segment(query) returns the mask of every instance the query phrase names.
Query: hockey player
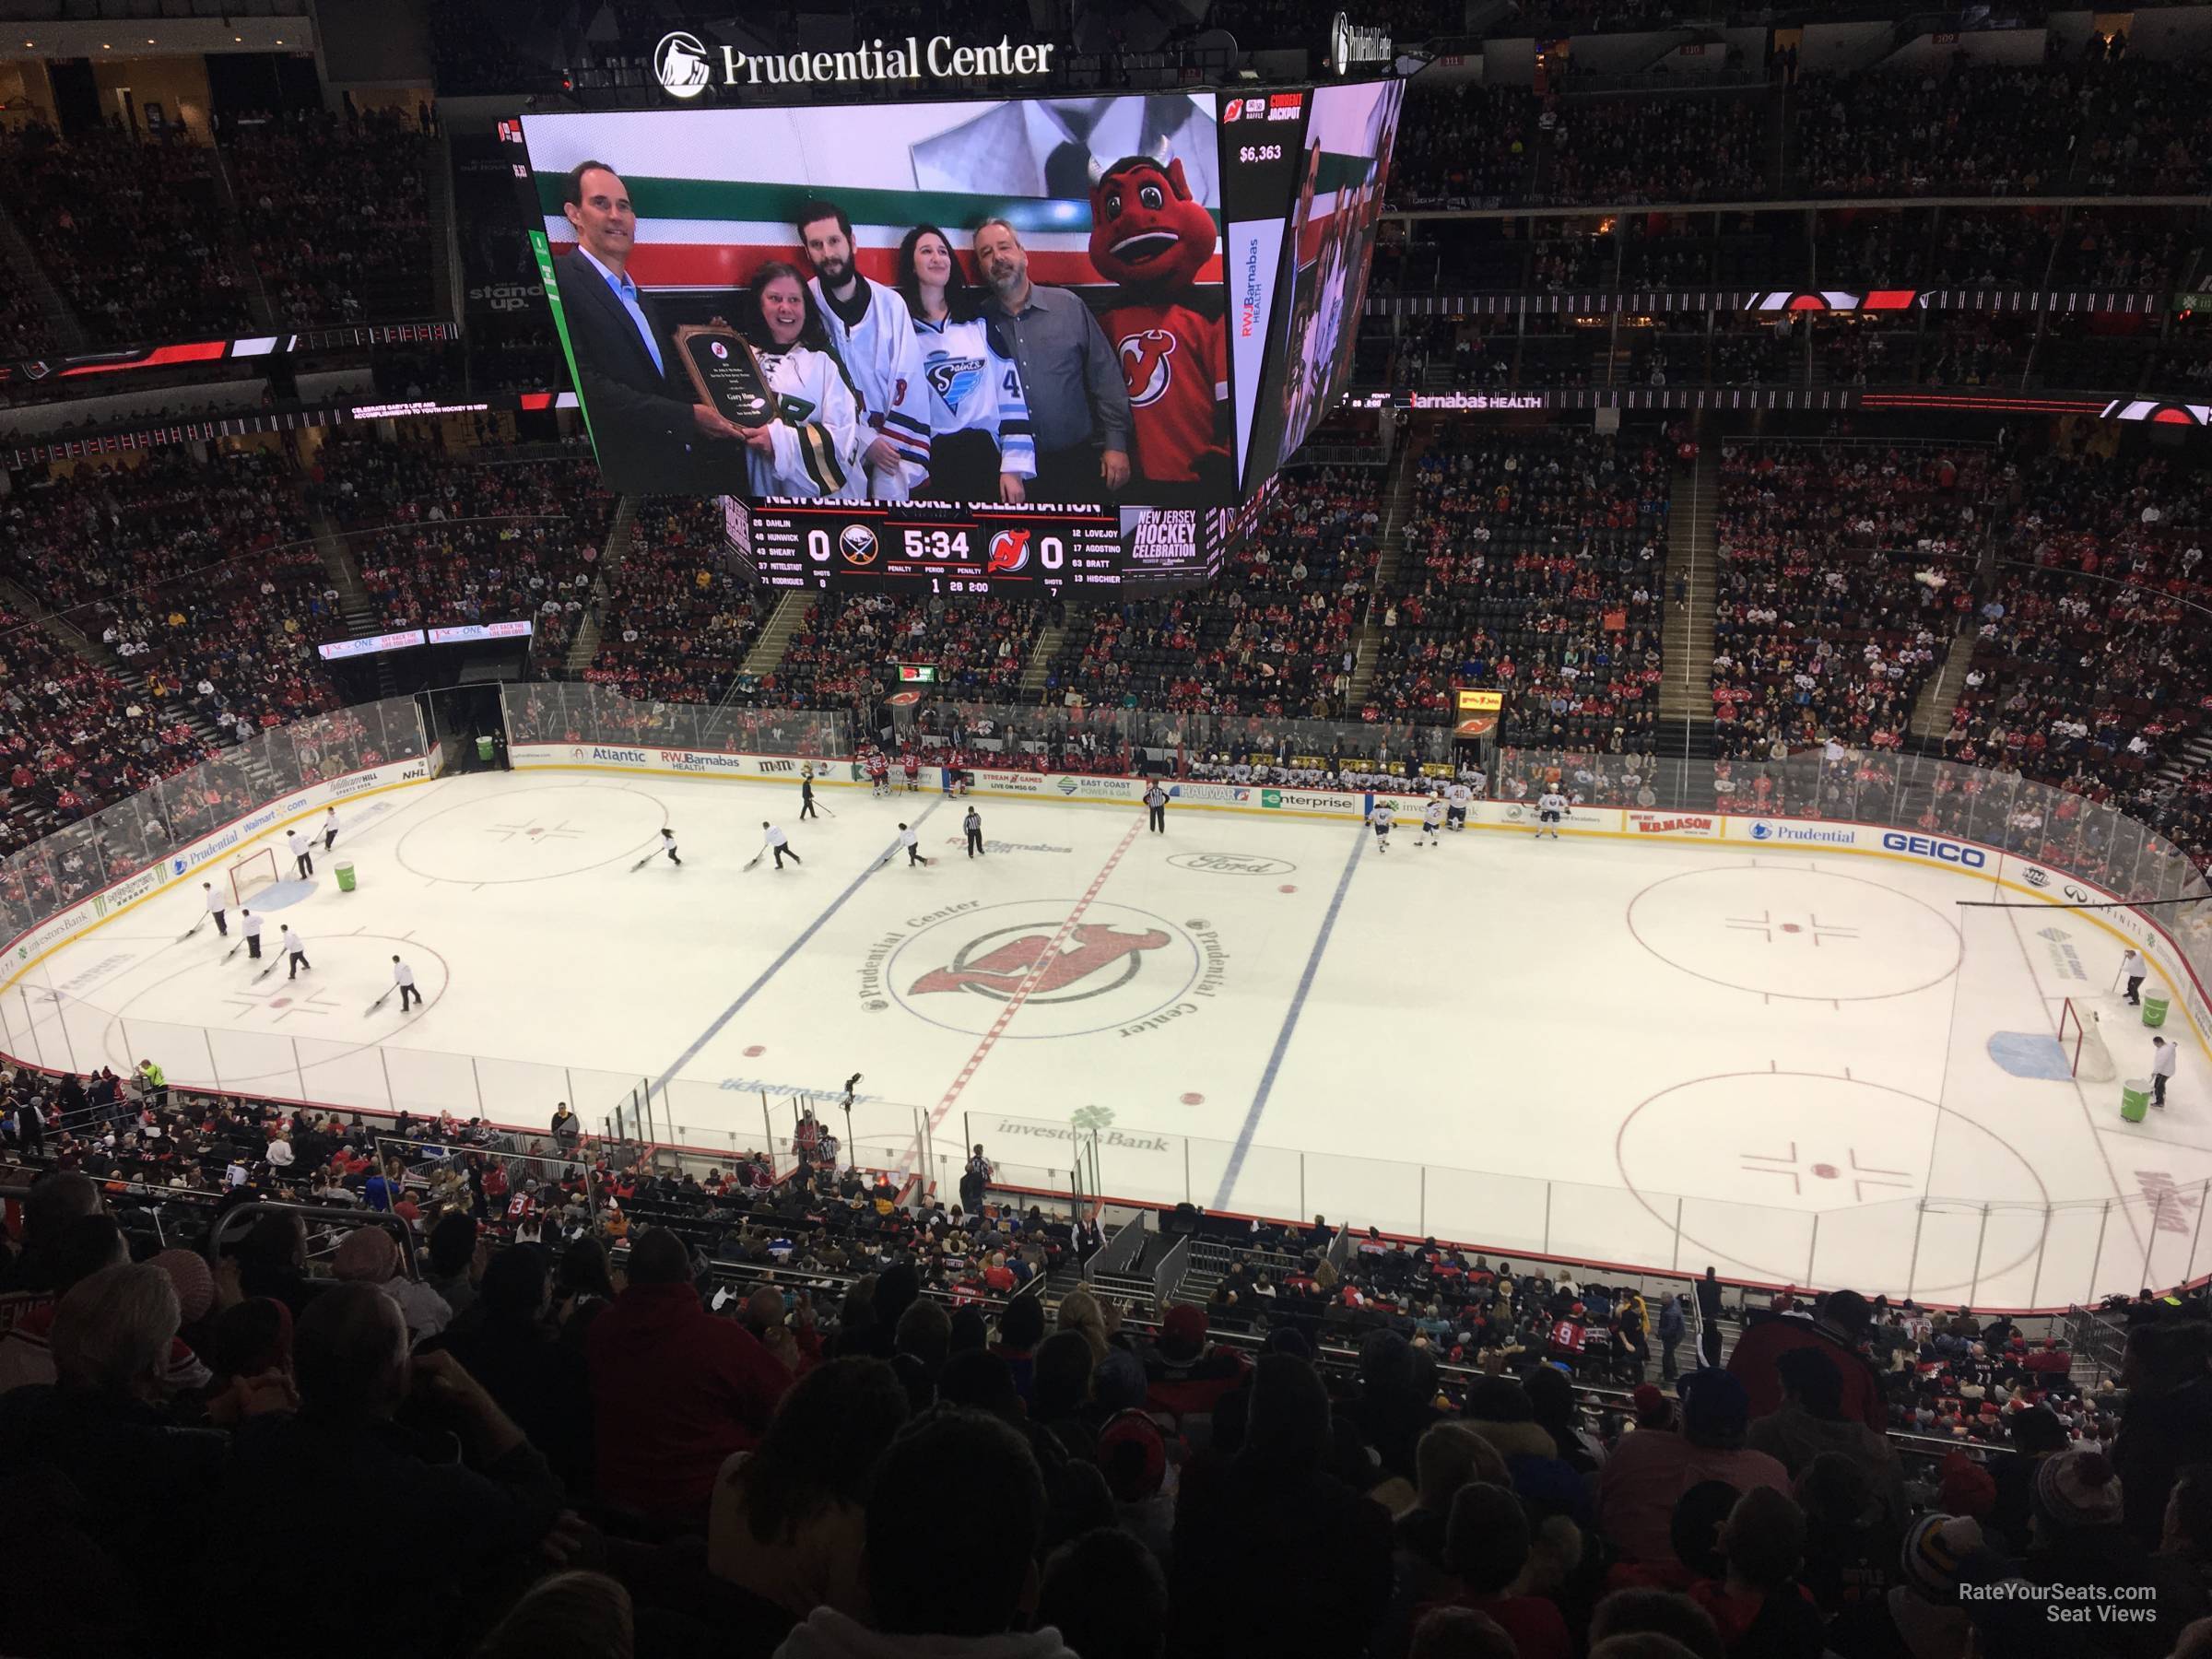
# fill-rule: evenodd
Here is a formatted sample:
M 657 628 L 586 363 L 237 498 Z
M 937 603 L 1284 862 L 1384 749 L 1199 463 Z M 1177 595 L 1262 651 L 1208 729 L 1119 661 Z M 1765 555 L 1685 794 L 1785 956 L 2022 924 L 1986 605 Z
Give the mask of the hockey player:
M 966 841 L 967 857 L 972 858 L 984 853 L 981 818 L 979 810 L 971 805 L 962 820 Z
M 1464 831 L 1467 810 L 1475 794 L 1465 781 L 1455 781 L 1445 791 L 1445 812 L 1447 828 L 1453 832 Z
M 908 302 L 900 290 L 871 280 L 857 272 L 852 224 L 844 210 L 833 202 L 817 200 L 800 207 L 794 225 L 816 275 L 808 285 L 823 324 L 859 398 L 866 497 L 876 500 L 906 500 L 911 488 L 929 471 L 932 418 L 920 347 Z
M 918 851 L 918 833 L 902 821 L 899 826 L 900 841 L 907 854 L 910 867 L 926 865 L 928 861 Z
M 1369 815 L 1369 821 L 1374 832 L 1379 852 L 1387 853 L 1388 838 L 1394 822 L 1395 807 L 1393 802 L 1383 800 L 1376 802 Z
M 312 843 L 301 837 L 296 830 L 288 829 L 286 832 L 288 851 L 294 860 L 298 877 L 302 879 L 312 877 L 314 873 L 312 859 Z
M 1443 823 L 1446 811 L 1444 802 L 1439 797 L 1431 796 L 1423 806 L 1422 820 L 1423 830 L 1421 843 L 1424 849 L 1437 844 L 1439 833 Z
M 225 896 L 209 882 L 203 882 L 206 912 L 213 918 L 219 935 L 228 936 Z
M 879 749 L 871 749 L 866 758 L 865 768 L 872 785 L 872 798 L 881 798 L 889 793 L 888 759 Z
M 1555 787 L 1547 790 L 1538 799 L 1538 828 L 1534 833 L 1540 837 L 1547 825 L 1552 839 L 1559 839 L 1559 827 L 1568 805 L 1565 796 Z
M 662 846 L 661 850 L 673 865 L 680 867 L 682 863 L 678 853 L 677 841 L 671 828 L 665 826 L 661 830 Z
M 764 820 L 762 824 L 765 844 L 773 855 L 775 867 L 780 871 L 787 856 L 794 864 L 803 864 L 803 859 L 789 846 L 787 834 L 781 828 Z
M 918 782 L 920 766 L 918 757 L 910 749 L 900 757 L 900 768 L 908 793 L 918 793 Z
M 322 829 L 324 849 L 326 853 L 331 850 L 338 834 L 339 825 L 335 805 L 327 807 Z
M 825 499 L 860 499 L 865 484 L 861 457 L 868 435 L 855 395 L 798 272 L 788 264 L 771 260 L 760 267 L 740 303 L 741 325 L 756 351 L 768 391 L 775 401 L 775 417 L 761 427 L 744 429 L 749 487 L 754 494 Z

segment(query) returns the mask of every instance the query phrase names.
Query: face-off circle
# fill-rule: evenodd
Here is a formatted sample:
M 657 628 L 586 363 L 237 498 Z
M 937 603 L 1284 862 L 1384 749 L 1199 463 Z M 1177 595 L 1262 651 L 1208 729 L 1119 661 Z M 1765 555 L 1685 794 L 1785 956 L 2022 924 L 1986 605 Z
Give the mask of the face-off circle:
M 1963 948 L 1957 929 L 1936 909 L 1914 897 L 1859 877 L 1784 865 L 1693 869 L 1662 878 L 1641 890 L 1628 907 L 1627 922 L 1637 941 L 1663 962 L 1710 982 L 1779 998 L 1837 1002 L 1882 999 L 1925 989 L 1955 972 Z
M 1761 1070 L 1700 1077 L 1653 1094 L 1632 1111 L 1617 1134 L 1616 1155 L 1621 1180 L 1650 1215 L 1669 1230 L 1680 1225 L 1684 1265 L 1712 1260 L 1754 1277 L 1805 1283 L 1810 1251 L 1820 1265 L 1856 1261 L 1861 1288 L 1900 1290 L 1910 1276 L 1916 1295 L 1965 1291 L 1973 1275 L 1942 1222 L 1914 1223 L 1923 1197 L 1957 1202 L 1932 1207 L 1930 1215 L 1984 1203 L 2005 1219 L 1987 1237 L 1980 1278 L 1987 1285 L 2030 1258 L 2041 1242 L 2040 1212 L 2050 1197 L 2038 1171 L 2006 1139 L 1959 1112 L 1889 1086 L 1835 1075 Z
M 1003 1036 L 1028 1039 L 1073 1036 L 1109 1030 L 1147 1018 L 1173 1004 L 1195 983 L 1201 966 L 1201 949 L 1184 927 L 1146 912 L 1101 900 L 1089 903 L 1074 927 L 1063 930 L 1076 900 L 1046 899 L 989 906 L 938 922 L 900 943 L 885 967 L 884 982 L 900 1006 L 936 1026 L 980 1035 L 989 1033 L 1013 998 L 1020 994 L 1021 1006 Z
M 496 794 L 468 797 L 418 821 L 400 841 L 393 855 L 403 867 L 426 879 L 467 884 L 512 884 L 575 875 L 622 860 L 660 856 L 660 829 L 671 819 L 661 801 L 641 790 L 552 783 L 505 787 Z

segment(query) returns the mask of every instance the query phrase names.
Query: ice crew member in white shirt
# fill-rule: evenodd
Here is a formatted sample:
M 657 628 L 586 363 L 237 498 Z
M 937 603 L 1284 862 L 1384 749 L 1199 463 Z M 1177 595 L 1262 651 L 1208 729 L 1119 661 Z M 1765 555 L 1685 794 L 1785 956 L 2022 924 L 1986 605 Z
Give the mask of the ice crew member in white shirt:
M 2162 1037 L 2154 1036 L 2152 1064 L 2153 1106 L 2164 1110 L 2166 1089 L 2176 1070 L 2178 1060 L 2178 1044 L 2169 1042 Z
M 225 897 L 209 882 L 203 882 L 207 913 L 213 918 L 219 935 L 228 936 Z
M 2125 996 L 2129 1006 L 2140 1006 L 2139 990 L 2147 972 L 2143 958 L 2135 948 L 2125 949 L 2121 966 L 2121 971 L 2125 981 Z M 218 928 L 220 921 L 218 911 Z
M 288 829 L 286 832 L 288 850 L 294 859 L 299 878 L 304 879 L 312 877 L 312 842 L 300 836 L 296 830 Z
M 281 929 L 284 951 L 288 962 L 288 980 L 294 979 L 301 968 L 312 969 L 306 956 L 303 937 L 285 924 Z
M 909 859 L 910 866 L 926 865 L 927 861 L 918 851 L 918 833 L 902 821 L 899 826 L 900 843 L 905 850 Z
M 1388 801 L 1378 801 L 1369 812 L 1369 821 L 1375 835 L 1379 851 L 1387 853 L 1388 837 L 1394 822 L 1395 810 L 1394 804 Z
M 963 819 L 967 853 L 970 858 L 984 853 L 984 848 L 979 810 L 971 806 L 968 810 Z
M 1164 812 L 1169 796 L 1156 780 L 1147 788 L 1143 797 L 1148 815 L 1148 827 L 1151 832 L 1164 832 Z
M 1558 827 L 1567 807 L 1566 798 L 1556 790 L 1548 790 L 1539 797 L 1539 828 L 1535 833 L 1540 837 L 1544 832 L 1544 826 L 1549 825 L 1552 838 L 1559 839 Z
M 327 807 L 322 829 L 324 852 L 328 852 L 334 844 L 338 833 L 339 826 L 335 806 Z
M 395 953 L 393 958 L 394 982 L 399 989 L 401 996 L 401 1011 L 403 1015 L 408 1010 L 411 1002 L 419 1005 L 423 999 L 417 986 L 412 969 Z
M 251 961 L 261 959 L 261 937 L 264 926 L 263 918 L 255 914 L 249 909 L 241 909 L 241 929 Z
M 1446 812 L 1448 828 L 1455 832 L 1464 830 L 1466 812 L 1475 794 L 1465 782 L 1453 782 L 1446 791 Z
M 1422 818 L 1423 834 L 1421 844 L 1424 848 L 1435 845 L 1445 814 L 1445 806 L 1441 798 L 1431 796 L 1424 806 Z
M 788 844 L 787 835 L 781 828 L 764 820 L 762 826 L 766 845 L 772 853 L 776 869 L 781 869 L 786 857 L 795 864 L 803 864 L 803 860 Z
M 677 843 L 671 828 L 664 826 L 660 831 L 663 843 L 663 851 L 673 865 L 680 866 L 682 863 L 677 849 Z

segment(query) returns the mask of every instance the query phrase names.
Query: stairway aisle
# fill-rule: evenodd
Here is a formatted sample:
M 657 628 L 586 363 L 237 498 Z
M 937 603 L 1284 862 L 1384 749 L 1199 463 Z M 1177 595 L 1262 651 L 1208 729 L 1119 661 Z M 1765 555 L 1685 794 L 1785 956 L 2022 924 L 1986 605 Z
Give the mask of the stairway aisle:
M 1659 752 L 1703 758 L 1712 755 L 1712 665 L 1714 654 L 1712 618 L 1717 599 L 1717 477 L 1714 463 L 1701 449 L 1694 462 L 1677 465 L 1672 480 L 1665 587 Z
M 805 624 L 818 597 L 812 590 L 791 590 L 782 594 L 768 622 L 744 663 L 742 671 L 745 676 L 759 677 L 773 673 L 780 664 L 794 634 Z
M 1414 488 L 1414 465 L 1423 447 L 1408 441 L 1400 444 L 1391 465 L 1386 494 L 1382 533 L 1368 606 L 1354 639 L 1355 665 L 1343 714 L 1347 719 L 1362 707 L 1371 694 L 1382 638 L 1382 616 L 1388 597 L 1398 590 L 1406 522 L 1411 510 Z

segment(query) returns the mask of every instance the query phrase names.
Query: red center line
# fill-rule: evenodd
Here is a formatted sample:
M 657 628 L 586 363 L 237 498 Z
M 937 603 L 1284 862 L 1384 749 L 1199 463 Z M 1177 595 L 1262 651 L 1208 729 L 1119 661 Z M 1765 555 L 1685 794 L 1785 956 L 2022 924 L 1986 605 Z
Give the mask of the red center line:
M 959 1070 L 926 1122 L 933 1137 L 967 1086 L 1048 968 L 1057 959 L 1065 939 L 1096 898 L 1144 826 L 1134 820 L 1124 836 L 1066 916 L 1047 946 L 1039 953 L 998 1016 Z M 919 1141 L 911 1147 L 901 1167 L 901 1176 L 909 1172 L 922 1152 Z

